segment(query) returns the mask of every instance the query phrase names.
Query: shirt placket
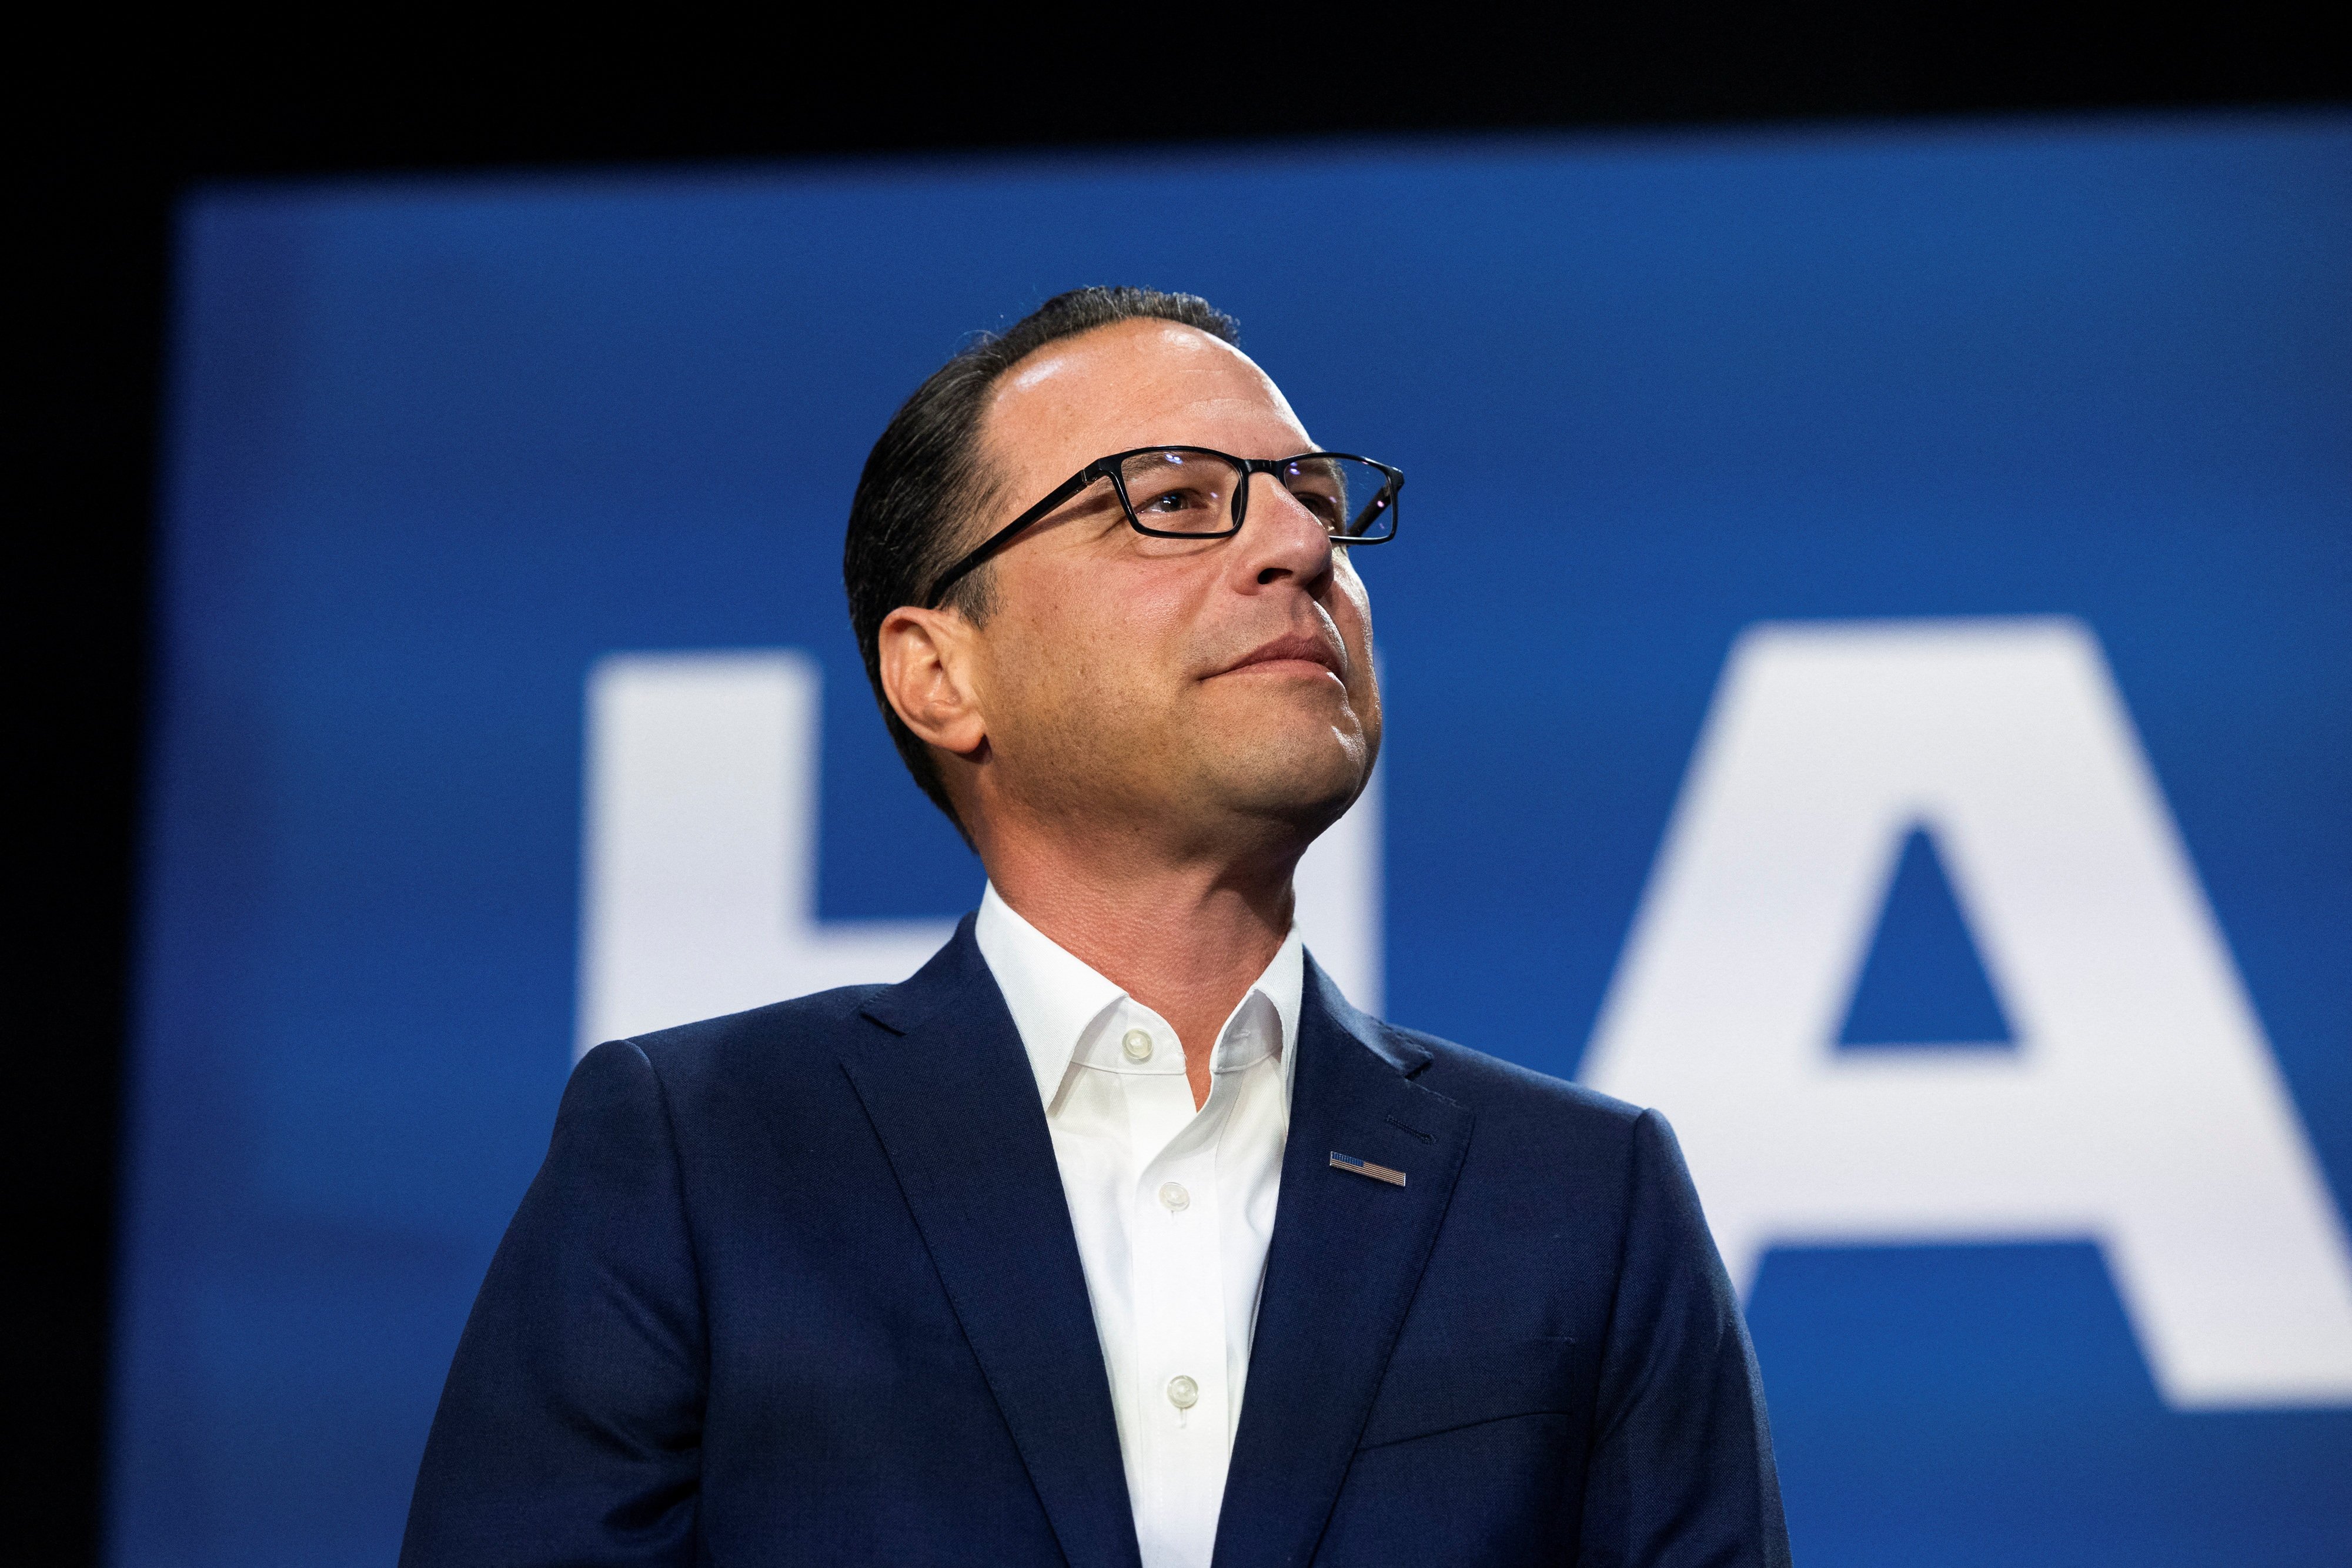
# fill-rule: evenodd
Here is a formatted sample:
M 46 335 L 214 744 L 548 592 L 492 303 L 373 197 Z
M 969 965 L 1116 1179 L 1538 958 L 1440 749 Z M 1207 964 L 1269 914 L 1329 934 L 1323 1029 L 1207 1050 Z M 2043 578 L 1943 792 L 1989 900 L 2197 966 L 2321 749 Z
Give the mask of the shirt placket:
M 1151 1497 L 1139 1511 L 1139 1525 L 1147 1537 L 1146 1561 L 1207 1562 L 1226 1467 L 1230 1415 L 1219 1201 L 1215 1166 L 1217 1130 L 1230 1110 L 1231 1088 L 1221 1083 L 1196 1114 L 1178 1042 L 1165 1026 L 1154 1020 L 1155 1057 L 1164 1051 L 1164 1065 L 1129 1079 L 1133 1147 L 1142 1158 L 1128 1197 L 1132 1296 L 1136 1310 L 1133 1405 L 1140 1418 L 1145 1452 L 1140 1470 Z

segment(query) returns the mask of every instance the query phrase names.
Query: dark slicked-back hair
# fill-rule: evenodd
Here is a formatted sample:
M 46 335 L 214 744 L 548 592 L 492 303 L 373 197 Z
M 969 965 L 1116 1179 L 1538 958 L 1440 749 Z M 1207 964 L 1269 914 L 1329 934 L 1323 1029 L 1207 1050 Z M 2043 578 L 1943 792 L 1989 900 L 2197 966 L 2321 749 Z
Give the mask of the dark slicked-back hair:
M 977 430 L 987 396 L 1004 371 L 1048 343 L 1119 322 L 1148 318 L 1190 326 L 1237 347 L 1238 325 L 1199 296 L 1129 287 L 1095 287 L 1057 294 L 1003 333 L 980 333 L 922 383 L 896 413 L 869 454 L 851 505 L 845 546 L 844 575 L 853 628 L 872 688 L 893 741 L 918 785 L 971 841 L 928 747 L 899 718 L 882 690 L 877 636 L 883 620 L 897 607 L 922 604 L 937 579 L 982 537 L 976 512 L 993 497 L 993 486 L 977 451 Z M 943 602 L 978 622 L 992 611 L 992 567 L 985 565 L 961 579 Z

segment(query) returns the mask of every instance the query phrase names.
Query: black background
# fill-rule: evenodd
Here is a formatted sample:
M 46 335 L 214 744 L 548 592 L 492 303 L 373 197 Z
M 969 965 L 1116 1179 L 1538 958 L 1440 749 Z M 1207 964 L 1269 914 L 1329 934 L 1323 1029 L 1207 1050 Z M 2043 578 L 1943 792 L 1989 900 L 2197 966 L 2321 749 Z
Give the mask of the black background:
M 490 23 L 312 16 L 158 27 L 121 20 L 67 37 L 16 40 L 19 212 L 11 247 L 30 255 L 9 311 L 23 348 L 9 478 L 18 798 L 7 1134 L 15 1251 L 5 1292 L 13 1560 L 47 1564 L 93 1561 L 99 1542 L 122 1037 L 130 988 L 158 410 L 175 198 L 202 182 L 342 173 L 857 156 L 904 151 L 1189 143 L 1373 134 L 2145 111 L 2343 103 L 2352 92 L 2345 47 L 2321 32 L 2323 8 L 1904 5 L 1591 5 L 1404 26 L 1392 14 L 1161 9 L 942 17 L 874 10 L 853 30 L 837 14 L 772 14 L 757 30 L 684 18 Z

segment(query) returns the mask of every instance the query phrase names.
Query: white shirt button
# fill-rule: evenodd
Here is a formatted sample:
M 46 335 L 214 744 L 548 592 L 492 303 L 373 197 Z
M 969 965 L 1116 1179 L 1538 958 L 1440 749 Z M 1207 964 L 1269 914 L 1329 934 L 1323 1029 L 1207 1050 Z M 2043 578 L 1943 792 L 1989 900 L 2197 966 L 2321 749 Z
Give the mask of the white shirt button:
M 1188 1410 L 1197 1403 L 1199 1392 L 1195 1380 L 1189 1376 L 1180 1375 L 1171 1380 L 1167 1385 L 1167 1395 L 1171 1404 L 1180 1410 Z
M 1153 1042 L 1150 1033 L 1136 1028 L 1126 1032 L 1122 1040 L 1122 1050 L 1128 1059 L 1138 1063 L 1148 1061 L 1153 1053 Z
M 1190 1202 L 1189 1191 L 1181 1185 L 1172 1181 L 1163 1185 L 1159 1191 L 1159 1198 L 1162 1205 L 1171 1212 L 1179 1212 L 1188 1208 Z

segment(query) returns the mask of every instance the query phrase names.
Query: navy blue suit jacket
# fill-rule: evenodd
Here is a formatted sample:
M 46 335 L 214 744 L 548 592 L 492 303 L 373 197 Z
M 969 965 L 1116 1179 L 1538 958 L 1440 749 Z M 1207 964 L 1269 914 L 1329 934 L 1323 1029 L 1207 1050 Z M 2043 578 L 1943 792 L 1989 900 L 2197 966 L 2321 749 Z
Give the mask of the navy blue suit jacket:
M 543 1564 L 1137 1564 L 1139 1556 L 1103 1361 L 1047 1126 L 1022 1043 L 966 921 L 950 945 L 902 986 L 842 989 L 597 1048 L 565 1092 L 548 1157 L 496 1256 L 457 1351 L 422 1465 L 401 1561 L 408 1567 Z M 1658 1116 L 1361 1014 L 1309 962 L 1276 1228 L 1214 1555 L 1217 1565 L 1785 1564 L 1787 1547 L 1759 1378 L 1740 1316 L 1670 1132 Z M 1334 1150 L 1407 1172 L 1402 1188 L 1329 1166 Z

